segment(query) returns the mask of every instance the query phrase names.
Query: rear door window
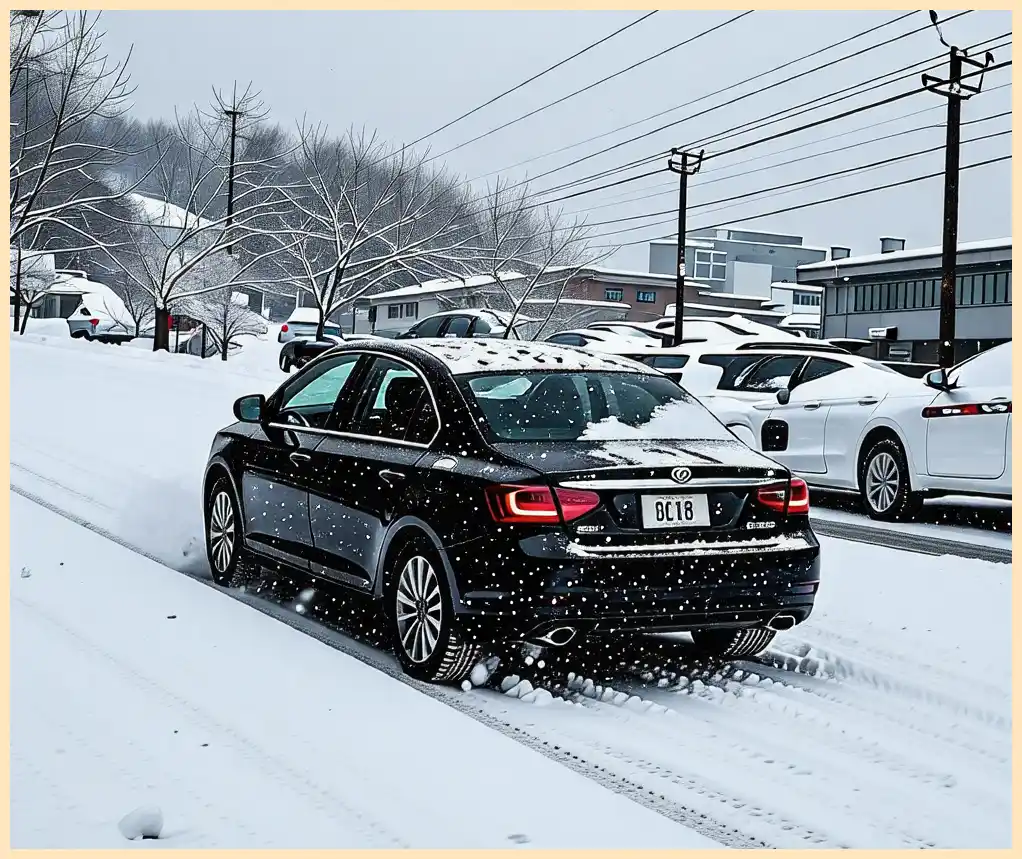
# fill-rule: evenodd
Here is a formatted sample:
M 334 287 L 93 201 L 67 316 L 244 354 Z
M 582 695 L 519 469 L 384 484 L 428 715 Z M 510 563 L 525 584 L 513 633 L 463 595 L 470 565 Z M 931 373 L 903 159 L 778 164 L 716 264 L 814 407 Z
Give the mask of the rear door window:
M 762 355 L 707 354 L 699 357 L 699 363 L 721 368 L 722 374 L 717 385 L 717 390 L 736 390 L 736 382 L 741 373 L 754 364 L 762 360 Z
M 831 359 L 813 357 L 810 361 L 798 380 L 800 384 L 817 380 L 833 374 L 849 367 L 847 363 Z
M 412 328 L 408 333 L 410 337 L 421 338 L 431 338 L 439 336 L 439 332 L 442 325 L 447 321 L 447 317 L 440 317 L 428 318 Z
M 356 409 L 352 426 L 355 434 L 397 441 L 406 441 L 425 444 L 431 441 L 440 425 L 424 379 L 407 365 L 386 358 L 375 358 L 369 372 L 360 402 Z
M 761 391 L 767 393 L 775 393 L 783 388 L 789 387 L 791 378 L 794 374 L 805 361 L 805 357 L 800 355 L 785 355 L 766 359 L 760 363 L 755 365 L 736 380 L 736 390 L 753 391 Z

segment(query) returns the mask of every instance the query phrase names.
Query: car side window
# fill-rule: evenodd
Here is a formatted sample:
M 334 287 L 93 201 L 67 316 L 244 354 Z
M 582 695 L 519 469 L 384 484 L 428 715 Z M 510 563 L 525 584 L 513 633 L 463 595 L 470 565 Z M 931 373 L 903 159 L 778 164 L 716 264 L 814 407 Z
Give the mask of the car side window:
M 655 356 L 652 362 L 652 366 L 661 370 L 671 370 L 682 369 L 687 364 L 689 355 L 665 355 L 663 356 Z
M 443 337 L 465 337 L 473 320 L 471 317 L 463 316 L 456 316 L 451 318 L 447 326 L 443 332 Z
M 361 356 L 358 352 L 334 357 L 313 365 L 299 374 L 283 389 L 276 415 L 277 422 L 320 429 L 326 428 L 331 416 L 339 402 L 349 379 Z
M 571 334 L 558 334 L 551 337 L 546 341 L 548 342 L 561 345 L 578 346 L 584 346 L 586 341 L 579 335 Z
M 431 440 L 439 428 L 439 421 L 425 382 L 422 376 L 405 364 L 385 358 L 376 358 L 370 371 L 354 419 L 351 431 L 359 435 L 390 440 L 426 444 Z
M 798 381 L 801 384 L 817 380 L 833 374 L 849 367 L 846 363 L 831 359 L 819 358 L 810 358 L 808 365 Z
M 781 389 L 788 387 L 792 376 L 805 360 L 804 356 L 798 355 L 784 355 L 770 358 L 752 367 L 736 380 L 735 388 L 739 390 L 760 391 L 767 393 L 775 393 Z
M 474 337 L 483 337 L 492 332 L 492 327 L 489 321 L 483 317 L 480 316 L 475 319 L 471 329 L 471 335 Z
M 426 338 L 437 337 L 441 327 L 446 320 L 446 317 L 436 317 L 431 319 L 427 319 L 414 326 L 409 332 L 409 336 L 417 338 Z
M 700 356 L 699 363 L 706 365 L 719 367 L 722 373 L 717 385 L 717 390 L 736 390 L 737 379 L 745 370 L 762 359 L 759 355 L 708 354 Z

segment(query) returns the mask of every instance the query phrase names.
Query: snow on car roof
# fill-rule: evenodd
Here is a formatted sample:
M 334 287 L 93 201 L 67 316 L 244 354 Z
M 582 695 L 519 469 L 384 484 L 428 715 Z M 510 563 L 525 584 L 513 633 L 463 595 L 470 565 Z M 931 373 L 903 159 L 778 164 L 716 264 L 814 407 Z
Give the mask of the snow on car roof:
M 422 350 L 444 363 L 453 375 L 500 371 L 532 371 L 549 370 L 631 372 L 638 370 L 648 373 L 650 368 L 637 362 L 611 355 L 589 353 L 570 347 L 542 342 L 515 341 L 492 338 L 452 338 L 448 339 L 425 339 L 409 341 L 409 345 Z
M 300 307 L 293 310 L 287 320 L 288 323 L 311 324 L 318 324 L 320 312 L 318 308 L 312 307 Z M 328 319 L 325 323 L 326 326 L 334 327 L 338 327 L 336 323 Z

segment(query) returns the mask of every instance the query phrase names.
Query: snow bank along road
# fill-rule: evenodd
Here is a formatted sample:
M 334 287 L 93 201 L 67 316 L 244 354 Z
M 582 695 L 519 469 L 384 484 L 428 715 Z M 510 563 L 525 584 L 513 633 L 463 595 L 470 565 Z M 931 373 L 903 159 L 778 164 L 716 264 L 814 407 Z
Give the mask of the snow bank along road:
M 738 663 L 707 670 L 691 663 L 684 640 L 647 639 L 618 650 L 596 647 L 568 654 L 542 672 L 508 677 L 499 669 L 488 686 L 466 693 L 404 685 L 437 699 L 658 812 L 680 833 L 679 821 L 726 845 L 838 847 L 1007 847 L 1010 841 L 1010 567 L 978 561 L 930 557 L 824 538 L 824 585 L 812 620 L 779 638 L 764 664 Z M 279 376 L 238 359 L 229 365 L 111 350 L 18 343 L 12 350 L 12 484 L 181 571 L 204 576 L 198 482 L 213 430 L 227 422 L 234 396 L 274 386 Z M 277 757 L 289 753 L 306 699 L 324 684 L 342 689 L 352 675 L 350 661 L 317 643 L 316 638 L 397 676 L 394 660 L 351 639 L 372 625 L 355 622 L 336 628 L 335 594 L 315 594 L 305 613 L 236 592 L 237 598 L 312 634 L 309 659 L 289 660 L 281 698 L 294 703 L 259 740 Z M 230 633 L 248 607 L 219 598 L 206 623 L 190 627 L 188 640 L 246 669 L 254 661 Z M 135 653 L 135 639 L 175 610 L 147 582 L 170 573 L 132 558 L 132 578 L 145 577 L 144 600 L 154 620 L 109 649 L 121 660 Z M 80 565 L 76 588 L 94 588 L 98 601 L 116 609 L 120 585 Z M 558 795 L 565 831 L 582 837 L 587 828 L 569 825 L 574 813 L 591 808 L 574 787 Z M 39 546 L 15 524 L 12 566 L 30 565 Z M 201 697 L 190 699 L 222 721 L 239 712 L 228 697 Z M 488 757 L 469 762 L 476 797 L 500 765 Z M 506 768 L 497 777 L 532 795 L 535 779 L 527 769 Z M 962 625 L 959 610 L 963 598 L 983 600 L 983 624 Z M 90 391 L 89 408 L 68 422 L 66 390 Z M 446 839 L 403 836 L 418 846 L 467 844 L 439 817 Z M 396 737 L 421 730 L 420 720 L 394 713 L 387 724 Z M 374 731 L 377 708 L 395 696 L 382 685 L 362 715 Z M 15 666 L 33 667 L 34 649 L 15 640 Z M 11 582 L 16 594 L 31 593 L 41 573 Z M 332 749 L 321 724 L 315 726 L 318 752 Z M 16 691 L 13 757 L 34 758 L 18 746 Z M 145 779 L 145 767 L 128 755 L 124 767 Z M 205 846 L 216 839 L 201 825 L 192 836 Z M 454 757 L 470 755 L 459 735 L 450 748 Z M 244 819 L 254 828 L 270 825 L 262 814 Z M 105 740 L 84 726 L 76 729 L 93 743 Z
M 12 496 L 13 566 L 27 574 L 12 577 L 12 843 L 13 847 L 124 847 L 115 822 L 141 803 L 162 808 L 167 846 L 279 848 L 578 846 L 712 847 L 716 844 L 599 786 L 368 667 L 187 578 L 138 556 L 18 496 Z M 578 832 L 570 824 L 569 802 L 604 822 L 601 831 Z

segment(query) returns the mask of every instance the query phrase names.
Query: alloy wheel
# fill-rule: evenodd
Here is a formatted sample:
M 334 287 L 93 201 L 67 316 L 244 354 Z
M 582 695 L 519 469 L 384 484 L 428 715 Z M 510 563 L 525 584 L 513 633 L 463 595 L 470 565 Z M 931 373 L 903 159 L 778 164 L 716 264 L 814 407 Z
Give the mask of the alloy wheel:
M 424 663 L 433 655 L 439 639 L 443 617 L 443 601 L 435 570 L 426 558 L 416 555 L 405 564 L 398 580 L 396 598 L 396 622 L 401 646 L 409 658 L 416 663 Z
M 222 574 L 226 573 L 231 563 L 234 554 L 235 540 L 235 517 L 231 498 L 225 490 L 221 490 L 216 494 L 211 508 L 209 524 L 210 553 L 218 572 Z
M 893 456 L 886 452 L 881 452 L 870 461 L 866 477 L 866 494 L 870 504 L 877 513 L 884 513 L 890 509 L 896 500 L 901 480 L 899 467 Z

